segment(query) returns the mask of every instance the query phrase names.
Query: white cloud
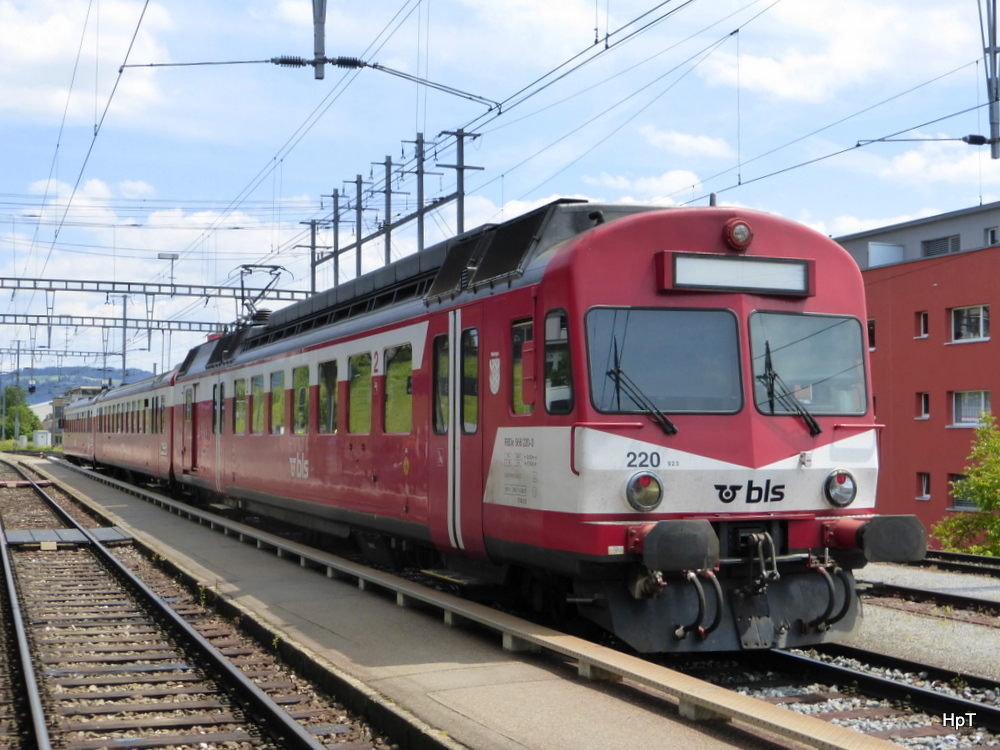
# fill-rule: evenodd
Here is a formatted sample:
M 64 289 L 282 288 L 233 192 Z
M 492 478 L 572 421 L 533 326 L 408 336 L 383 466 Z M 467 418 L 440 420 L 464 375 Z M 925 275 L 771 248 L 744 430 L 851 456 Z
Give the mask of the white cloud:
M 88 3 L 81 0 L 38 0 L 31 2 L 0 2 L 0 113 L 35 119 L 61 117 L 65 110 L 71 121 L 87 120 L 94 121 L 109 99 L 128 49 L 132 46 L 131 62 L 169 62 L 169 53 L 156 37 L 171 27 L 170 17 L 163 6 L 151 3 L 138 26 L 144 4 L 136 0 L 108 0 L 100 5 L 99 24 L 95 11 L 88 17 Z M 139 111 L 160 99 L 160 95 L 150 71 L 128 69 L 122 77 L 114 94 L 115 112 L 125 115 Z
M 689 159 L 702 157 L 719 158 L 735 158 L 736 153 L 723 138 L 716 138 L 708 136 L 687 134 L 674 131 L 663 131 L 651 125 L 641 127 L 640 132 L 652 146 L 673 154 L 677 154 Z
M 122 197 L 130 199 L 151 198 L 156 195 L 156 189 L 147 182 L 138 180 L 126 180 L 118 183 L 118 192 Z
M 843 92 L 874 81 L 921 81 L 924 74 L 938 75 L 949 68 L 973 61 L 980 41 L 974 12 L 958 14 L 935 3 L 889 2 L 874 3 L 863 0 L 812 0 L 804 3 L 781 3 L 739 33 L 741 47 L 738 57 L 735 42 L 707 60 L 699 70 L 711 83 L 735 86 L 781 100 L 815 103 L 825 102 Z
M 882 179 L 903 184 L 922 184 L 928 187 L 937 184 L 966 185 L 984 184 L 995 185 L 1000 184 L 1000 163 L 990 159 L 988 150 L 984 147 L 971 147 L 961 142 L 945 141 L 923 143 L 919 147 L 907 151 L 884 162 L 877 172 Z
M 603 173 L 596 177 L 587 176 L 582 179 L 585 184 L 607 188 L 616 191 L 621 195 L 616 200 L 649 202 L 650 201 L 669 204 L 679 202 L 689 195 L 701 186 L 700 178 L 693 172 L 686 170 L 672 170 L 656 176 L 633 178 L 622 175 L 614 175 Z

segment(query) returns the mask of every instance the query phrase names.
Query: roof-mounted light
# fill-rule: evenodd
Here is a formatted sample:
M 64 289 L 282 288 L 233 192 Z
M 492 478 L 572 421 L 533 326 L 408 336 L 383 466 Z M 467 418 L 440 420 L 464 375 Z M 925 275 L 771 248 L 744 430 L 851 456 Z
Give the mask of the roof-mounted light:
M 728 220 L 724 226 L 724 236 L 728 245 L 738 252 L 742 252 L 746 250 L 752 242 L 754 234 L 752 228 L 749 223 L 744 220 L 737 218 Z

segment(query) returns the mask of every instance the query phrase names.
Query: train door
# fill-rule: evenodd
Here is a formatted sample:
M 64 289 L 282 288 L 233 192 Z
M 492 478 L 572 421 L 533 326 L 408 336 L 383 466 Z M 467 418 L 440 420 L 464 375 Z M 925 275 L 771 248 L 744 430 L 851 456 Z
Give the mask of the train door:
M 183 422 L 181 431 L 182 437 L 182 468 L 185 473 L 196 472 L 198 468 L 197 445 L 197 383 L 184 388 L 184 407 Z
M 434 541 L 440 546 L 460 549 L 473 556 L 484 555 L 482 520 L 482 507 L 485 478 L 483 472 L 483 427 L 480 416 L 484 413 L 481 402 L 482 356 L 480 346 L 482 307 L 478 305 L 448 312 L 446 326 L 431 326 L 432 352 L 432 433 L 430 441 L 429 514 Z

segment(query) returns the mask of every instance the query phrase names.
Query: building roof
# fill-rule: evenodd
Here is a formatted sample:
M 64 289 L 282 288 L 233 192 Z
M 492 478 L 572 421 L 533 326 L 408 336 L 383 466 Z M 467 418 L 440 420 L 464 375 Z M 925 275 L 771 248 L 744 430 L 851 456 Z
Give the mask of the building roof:
M 964 209 L 939 214 L 899 223 L 832 238 L 837 242 L 851 241 L 873 236 L 877 236 L 922 226 L 984 213 L 996 210 L 1000 212 L 1000 201 L 990 203 Z

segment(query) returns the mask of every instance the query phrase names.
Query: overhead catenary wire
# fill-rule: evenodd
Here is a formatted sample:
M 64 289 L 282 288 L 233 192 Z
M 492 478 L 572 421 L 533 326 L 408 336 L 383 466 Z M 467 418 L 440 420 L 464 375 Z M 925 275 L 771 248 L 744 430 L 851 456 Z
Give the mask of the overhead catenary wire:
M 279 168 L 281 161 L 279 158 L 276 163 L 272 165 L 272 169 L 268 170 L 268 174 L 272 174 L 274 169 Z M 741 158 L 739 161 L 744 165 L 745 165 L 753 161 L 754 159 L 763 157 L 763 155 L 757 157 L 755 157 L 744 162 Z M 608 33 L 607 37 L 612 41 L 616 40 L 613 33 Z M 202 244 L 203 245 L 199 245 L 198 252 L 206 252 L 208 251 L 203 250 L 204 245 Z M 287 242 L 283 242 L 280 246 L 287 247 L 289 243 Z M 666 3 L 656 6 L 658 7 L 662 7 L 662 5 L 666 5 Z M 241 202 L 240 206 L 243 206 L 245 202 Z M 277 248 L 277 249 L 281 250 L 281 247 Z M 567 167 L 563 167 L 564 170 Z M 193 253 L 196 250 L 192 250 Z M 814 163 L 812 162 L 806 162 L 809 163 Z M 579 157 L 577 158 L 583 158 L 581 157 L 583 156 Z M 506 111 L 503 113 L 506 114 Z M 845 149 L 845 151 L 847 150 L 849 149 Z M 437 220 L 437 218 L 434 219 Z M 803 136 L 806 137 L 808 136 Z

